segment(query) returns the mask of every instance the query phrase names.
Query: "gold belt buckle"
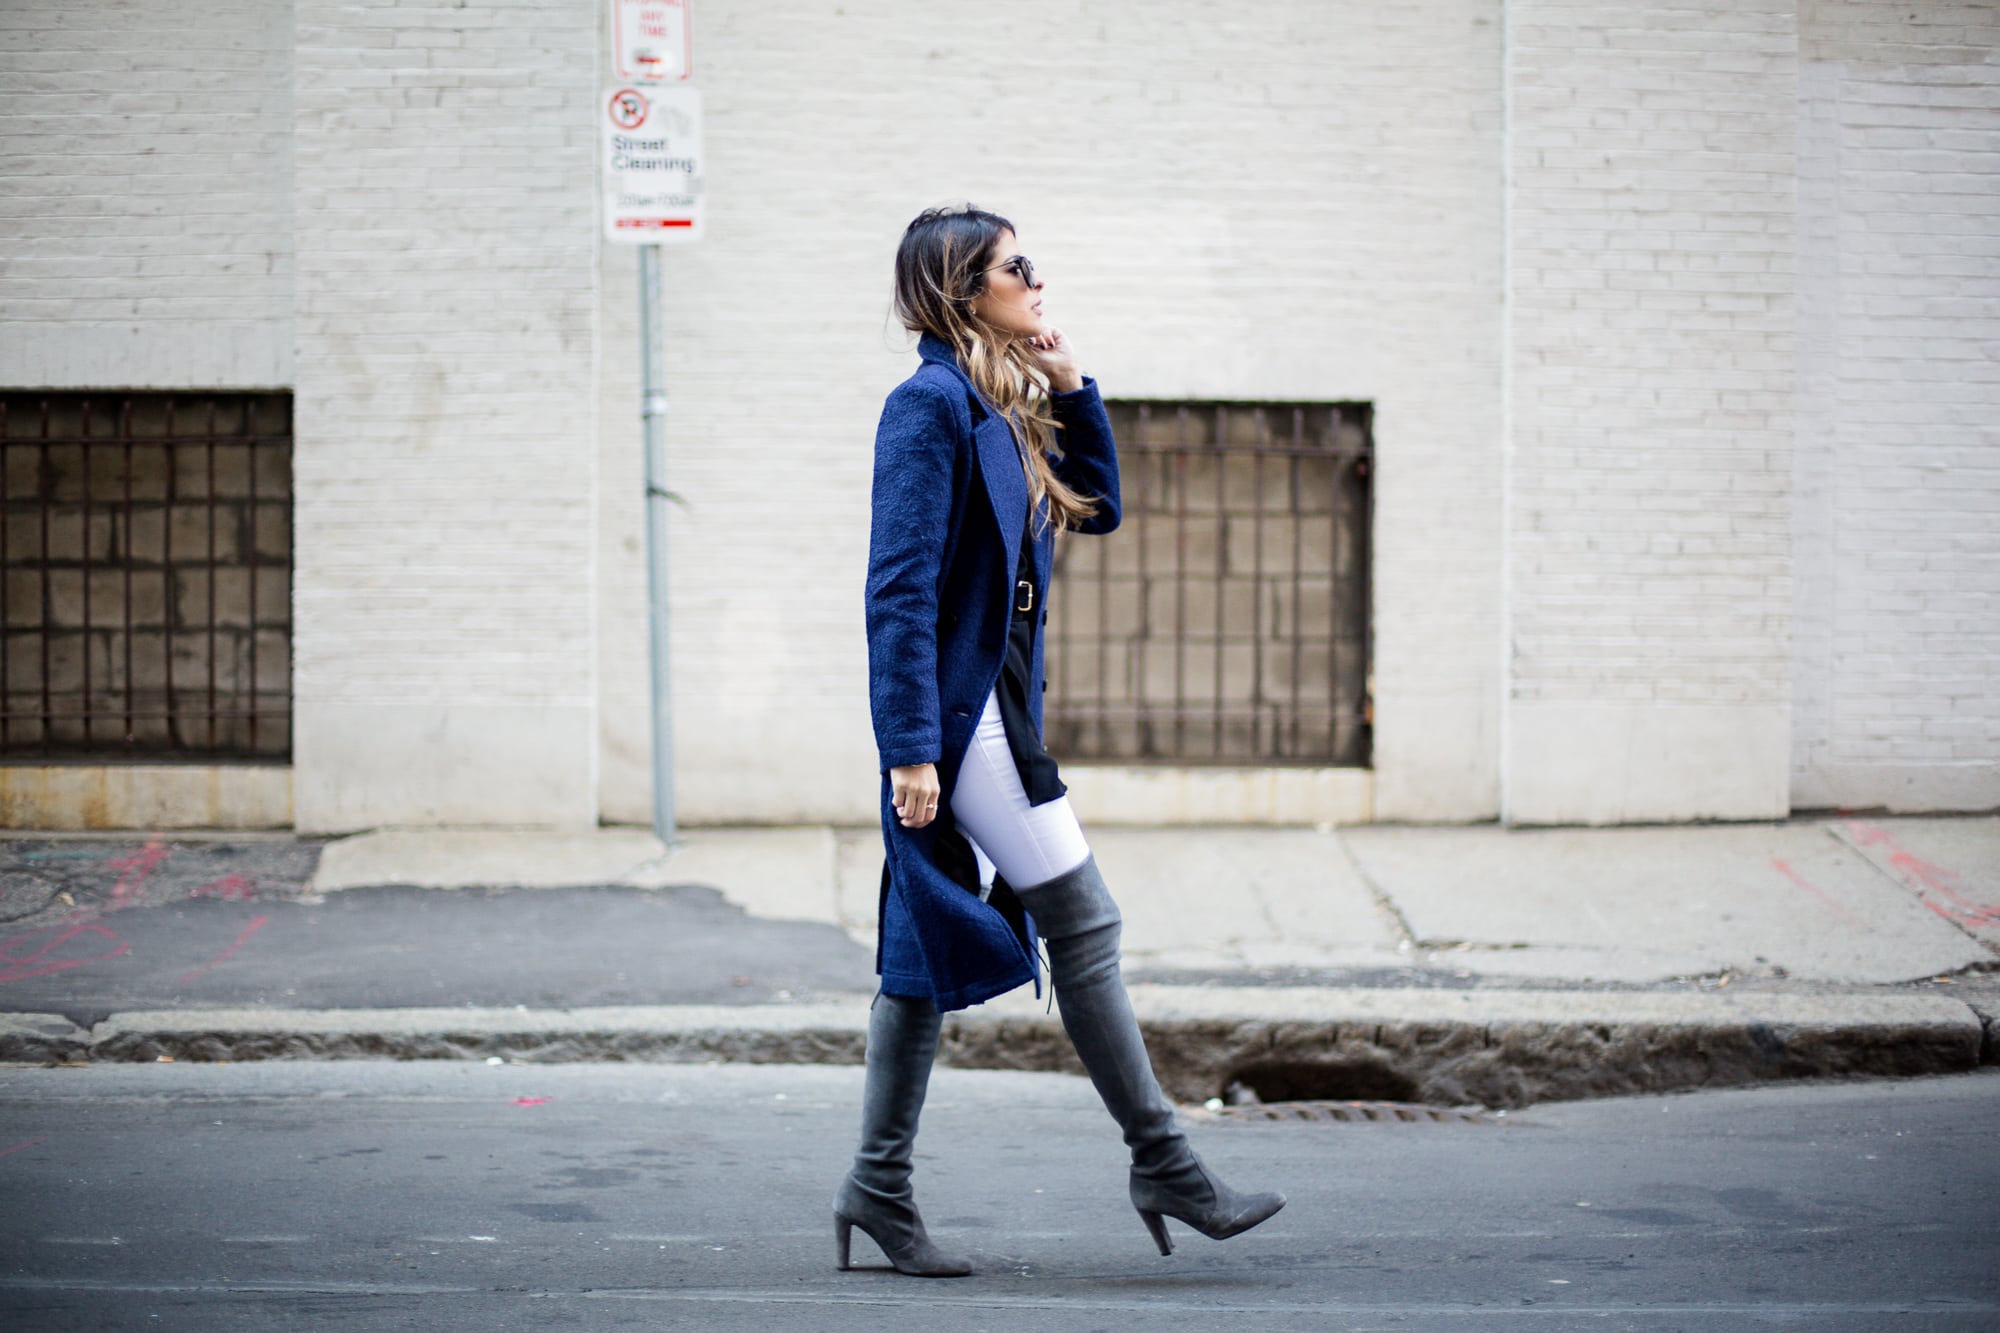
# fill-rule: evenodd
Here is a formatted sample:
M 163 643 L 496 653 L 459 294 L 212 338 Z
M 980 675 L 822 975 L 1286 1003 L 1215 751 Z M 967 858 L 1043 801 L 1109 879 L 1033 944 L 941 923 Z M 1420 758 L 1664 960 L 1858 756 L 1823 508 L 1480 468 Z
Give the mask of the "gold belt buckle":
M 1031 581 L 1021 579 L 1017 584 L 1017 592 L 1016 603 L 1013 609 L 1018 612 L 1028 612 L 1033 610 L 1034 602 L 1034 587 Z

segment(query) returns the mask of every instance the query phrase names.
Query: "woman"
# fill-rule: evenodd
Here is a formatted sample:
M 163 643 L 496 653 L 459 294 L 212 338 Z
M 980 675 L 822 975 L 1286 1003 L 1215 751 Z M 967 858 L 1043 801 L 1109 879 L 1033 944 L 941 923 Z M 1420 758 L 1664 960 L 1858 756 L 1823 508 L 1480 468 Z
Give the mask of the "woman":
M 919 340 L 920 368 L 888 397 L 877 433 L 866 610 L 873 719 L 879 750 L 886 852 L 877 964 L 882 986 L 870 1012 L 860 1150 L 834 1201 L 838 1266 L 848 1268 L 852 1227 L 861 1226 L 903 1274 L 957 1277 L 971 1267 L 929 1243 L 909 1186 L 913 1143 L 944 1012 L 975 1004 L 1039 978 L 1032 938 L 1043 936 L 1063 1025 L 1132 1153 L 1130 1198 L 1163 1255 L 1172 1252 L 1164 1218 L 1173 1217 L 1218 1240 L 1249 1229 L 1284 1206 L 1281 1194 L 1238 1195 L 1206 1171 L 1181 1132 L 1153 1074 L 1119 971 L 1120 919 L 1040 739 L 1046 589 L 1056 528 L 1105 534 L 1119 523 L 1118 471 L 1110 426 L 1094 383 L 1080 374 L 1069 342 L 1042 319 L 1040 282 L 1005 219 L 972 208 L 927 210 L 908 226 L 896 256 L 895 311 Z

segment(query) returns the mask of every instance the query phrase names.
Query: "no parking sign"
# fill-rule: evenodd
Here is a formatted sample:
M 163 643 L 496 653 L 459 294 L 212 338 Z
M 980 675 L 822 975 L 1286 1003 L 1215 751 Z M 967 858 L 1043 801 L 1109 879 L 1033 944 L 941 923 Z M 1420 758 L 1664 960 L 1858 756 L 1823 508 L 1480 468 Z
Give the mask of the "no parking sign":
M 699 239 L 702 233 L 702 124 L 700 94 L 692 88 L 626 85 L 606 90 L 601 119 L 606 226 L 608 239 L 643 244 L 684 242 Z

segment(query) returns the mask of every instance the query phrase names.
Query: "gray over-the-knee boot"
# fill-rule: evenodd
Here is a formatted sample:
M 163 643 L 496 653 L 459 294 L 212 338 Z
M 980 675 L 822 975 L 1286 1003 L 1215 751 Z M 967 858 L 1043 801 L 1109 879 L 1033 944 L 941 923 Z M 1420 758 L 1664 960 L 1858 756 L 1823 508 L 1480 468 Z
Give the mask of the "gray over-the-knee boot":
M 972 1270 L 965 1259 L 940 1252 L 929 1240 L 916 1207 L 910 1183 L 913 1146 L 941 1028 L 941 1016 L 929 1000 L 878 994 L 871 1009 L 867 1042 L 861 1137 L 853 1166 L 837 1192 L 834 1208 L 838 1268 L 850 1267 L 851 1228 L 858 1225 L 877 1243 L 896 1270 L 905 1274 L 936 1277 L 963 1276 Z
M 1266 1220 L 1286 1204 L 1282 1193 L 1238 1194 L 1206 1170 L 1175 1121 L 1171 1106 L 1157 1084 L 1120 972 L 1121 917 L 1092 857 L 1075 869 L 1042 884 L 1014 890 L 1047 942 L 1052 982 L 1063 1024 L 1108 1111 L 1121 1127 L 1133 1158 L 1130 1179 L 1130 1198 L 1163 1255 L 1172 1251 L 1163 1217 L 1175 1217 L 1213 1240 L 1234 1236 Z

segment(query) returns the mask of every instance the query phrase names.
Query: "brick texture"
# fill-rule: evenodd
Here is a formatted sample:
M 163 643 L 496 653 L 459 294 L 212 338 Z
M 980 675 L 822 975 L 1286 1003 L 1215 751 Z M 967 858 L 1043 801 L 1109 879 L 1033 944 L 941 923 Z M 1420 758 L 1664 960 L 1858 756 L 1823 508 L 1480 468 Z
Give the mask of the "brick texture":
M 1790 5 L 1771 0 L 1716 6 L 1532 0 L 1510 5 L 1509 268 L 1512 430 L 1507 517 L 1509 709 L 1525 726 L 1536 705 L 1592 704 L 1671 735 L 1674 707 L 1781 712 L 1788 704 L 1790 565 L 1788 517 L 1792 432 L 1796 35 Z M 1656 809 L 1598 807 L 1588 736 L 1574 736 L 1577 806 L 1508 812 L 1527 818 L 1665 817 L 1756 811 L 1671 803 Z M 1782 765 L 1779 753 L 1682 755 L 1674 763 Z M 1762 802 L 1782 806 L 1782 789 L 1765 783 Z M 1519 752 L 1548 753 L 1542 740 Z
M 1981 4 L 1880 5 L 1818 2 L 1802 8 L 1800 111 L 1801 308 L 1800 397 L 1795 493 L 1798 590 L 1793 672 L 1797 691 L 1793 754 L 1795 800 L 1802 806 L 1989 807 L 2000 802 L 2000 409 L 2000 63 L 2000 6 Z
M 0 328 L 0 375 L 10 387 L 285 387 L 291 382 L 290 12 L 288 6 L 249 0 L 113 0 L 85 5 L 56 0 L 11 0 L 0 8 Z
M 595 409 L 596 229 L 592 118 L 596 100 L 595 3 L 301 3 L 296 6 L 294 152 L 297 177 L 297 680 L 301 821 L 340 825 L 423 816 L 365 794 L 416 766 L 442 794 L 433 817 L 584 821 L 595 817 L 588 739 L 594 730 Z M 384 729 L 380 761 L 396 773 L 305 774 L 347 744 L 356 725 Z M 555 808 L 524 811 L 509 797 L 536 770 L 561 772 Z M 474 715 L 481 735 L 460 754 L 403 738 L 405 727 L 447 734 Z
M 1791 438 L 1794 35 L 1785 3 L 1669 8 L 1596 3 L 1525 3 L 1514 6 L 1511 243 L 1514 459 L 1510 546 L 1513 579 L 1513 695 L 1527 699 L 1782 701 L 1786 696 L 1785 632 L 1790 588 L 1786 508 Z

